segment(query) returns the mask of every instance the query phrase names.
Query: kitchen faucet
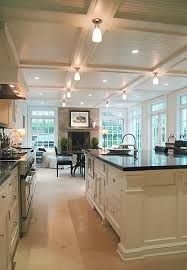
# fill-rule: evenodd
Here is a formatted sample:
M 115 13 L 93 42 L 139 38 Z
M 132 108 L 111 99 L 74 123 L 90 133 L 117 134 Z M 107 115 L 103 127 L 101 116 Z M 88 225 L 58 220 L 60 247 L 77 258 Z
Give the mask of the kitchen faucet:
M 168 142 L 170 142 L 170 139 L 176 139 L 174 134 L 170 134 L 168 138 Z
M 136 143 L 136 139 L 134 135 L 130 133 L 128 133 L 124 135 L 122 139 L 122 145 L 126 136 L 132 136 L 134 140 L 134 144 L 132 145 L 134 148 L 134 157 L 137 157 L 137 153 L 138 151 Z

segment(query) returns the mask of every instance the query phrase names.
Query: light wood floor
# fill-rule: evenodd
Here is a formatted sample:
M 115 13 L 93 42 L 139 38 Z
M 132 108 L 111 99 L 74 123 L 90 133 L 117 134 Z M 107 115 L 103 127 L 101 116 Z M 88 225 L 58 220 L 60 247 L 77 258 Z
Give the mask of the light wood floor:
M 178 255 L 166 256 L 161 256 L 154 258 L 148 258 L 140 261 L 122 262 L 116 251 L 118 240 L 119 240 L 110 227 L 101 224 L 101 220 L 96 211 L 92 210 L 84 197 L 85 182 L 81 177 L 71 178 L 68 171 L 62 170 L 63 175 L 57 179 L 55 170 L 51 169 L 39 169 L 38 172 L 37 188 L 35 197 L 32 222 L 28 233 L 19 243 L 16 258 L 16 270 L 110 270 L 187 270 L 187 253 Z

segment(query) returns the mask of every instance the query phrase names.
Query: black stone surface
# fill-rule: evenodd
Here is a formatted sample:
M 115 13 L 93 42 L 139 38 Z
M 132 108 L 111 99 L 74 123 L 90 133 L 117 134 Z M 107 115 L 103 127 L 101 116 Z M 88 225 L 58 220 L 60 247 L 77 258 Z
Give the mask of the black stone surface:
M 104 155 L 102 150 L 91 150 L 86 152 L 89 153 L 89 154 L 119 169 L 124 171 L 155 170 L 170 169 L 174 169 L 187 168 L 187 156 L 185 155 L 174 155 L 163 153 L 155 153 L 155 151 L 140 151 L 137 156 L 136 160 L 133 156 L 117 155 L 108 155 L 106 154 Z
M 0 161 L 0 186 L 2 185 L 11 174 L 12 170 L 18 165 L 18 161 Z

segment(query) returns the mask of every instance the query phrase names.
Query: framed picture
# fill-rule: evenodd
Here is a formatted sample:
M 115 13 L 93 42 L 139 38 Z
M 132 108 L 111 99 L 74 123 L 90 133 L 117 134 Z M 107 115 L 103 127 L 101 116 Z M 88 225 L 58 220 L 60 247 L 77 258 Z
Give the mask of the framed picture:
M 70 111 L 70 127 L 89 127 L 89 111 Z

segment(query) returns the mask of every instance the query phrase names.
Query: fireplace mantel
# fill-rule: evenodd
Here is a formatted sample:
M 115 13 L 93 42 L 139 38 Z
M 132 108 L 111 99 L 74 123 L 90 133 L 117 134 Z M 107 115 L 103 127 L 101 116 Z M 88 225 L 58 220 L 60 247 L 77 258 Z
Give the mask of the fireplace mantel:
M 68 130 L 71 131 L 81 131 L 82 130 L 83 131 L 96 130 L 96 131 L 100 129 L 97 127 L 96 128 L 90 127 L 78 127 L 80 128 L 76 127 L 69 127 Z

